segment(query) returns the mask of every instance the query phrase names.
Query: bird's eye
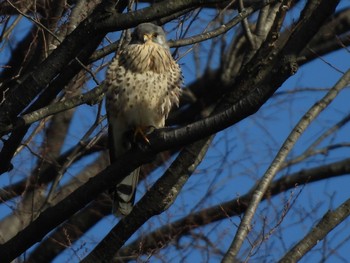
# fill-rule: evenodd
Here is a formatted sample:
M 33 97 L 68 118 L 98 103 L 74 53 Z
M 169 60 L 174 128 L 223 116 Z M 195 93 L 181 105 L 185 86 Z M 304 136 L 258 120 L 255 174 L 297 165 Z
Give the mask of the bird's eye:
M 153 37 L 156 37 L 154 38 L 158 37 L 158 33 L 153 33 Z

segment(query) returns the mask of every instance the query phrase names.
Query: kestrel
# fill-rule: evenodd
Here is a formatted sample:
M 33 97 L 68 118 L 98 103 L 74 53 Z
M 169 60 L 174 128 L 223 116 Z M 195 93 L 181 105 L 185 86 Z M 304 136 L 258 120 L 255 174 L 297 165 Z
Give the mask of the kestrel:
M 146 135 L 150 128 L 159 128 L 164 127 L 166 119 L 173 105 L 179 105 L 179 96 L 181 92 L 182 78 L 181 69 L 177 63 L 172 57 L 166 41 L 166 37 L 162 28 L 150 23 L 144 23 L 137 26 L 132 34 L 130 43 L 119 52 L 115 56 L 108 68 L 105 82 L 107 86 L 106 101 L 106 108 L 109 125 L 109 143 L 110 159 L 111 164 L 130 148 L 130 139 L 127 135 L 129 131 L 134 131 L 134 138 L 138 133 L 147 141 Z M 132 209 L 139 175 L 139 168 L 130 174 L 119 184 L 115 188 L 113 197 L 114 201 L 113 208 L 113 212 L 118 215 L 128 215 Z

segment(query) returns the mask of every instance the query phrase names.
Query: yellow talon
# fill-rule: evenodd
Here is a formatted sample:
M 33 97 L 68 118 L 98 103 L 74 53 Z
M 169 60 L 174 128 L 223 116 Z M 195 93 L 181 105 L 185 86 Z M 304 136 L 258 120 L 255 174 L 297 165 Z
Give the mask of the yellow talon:
M 140 135 L 144 140 L 145 141 L 149 144 L 150 144 L 150 142 L 148 138 L 146 137 L 145 132 L 148 128 L 149 127 L 138 126 L 140 127 L 136 127 L 135 129 L 134 136 L 134 141 L 136 141 L 137 136 Z

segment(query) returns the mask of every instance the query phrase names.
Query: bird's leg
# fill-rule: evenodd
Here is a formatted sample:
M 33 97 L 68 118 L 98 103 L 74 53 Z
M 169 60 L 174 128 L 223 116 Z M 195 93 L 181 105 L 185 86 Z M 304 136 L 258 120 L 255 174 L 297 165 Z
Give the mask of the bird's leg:
M 124 149 L 130 150 L 130 149 L 134 147 L 134 143 L 133 138 L 134 133 L 133 130 L 127 130 L 123 135 L 123 141 L 122 139 Z

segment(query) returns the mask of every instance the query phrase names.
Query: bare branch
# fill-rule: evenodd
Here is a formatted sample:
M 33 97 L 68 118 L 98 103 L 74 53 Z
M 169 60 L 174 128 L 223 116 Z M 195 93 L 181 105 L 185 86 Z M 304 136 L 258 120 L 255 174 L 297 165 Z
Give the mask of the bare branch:
M 257 10 L 263 7 L 275 2 L 276 1 L 272 0 L 270 1 L 263 1 L 253 5 L 243 10 L 234 18 L 225 24 L 220 26 L 220 27 L 211 31 L 187 38 L 174 41 L 169 41 L 169 46 L 172 47 L 177 47 L 195 44 L 218 36 L 223 34 L 230 30 L 233 27 L 253 13 Z
M 120 220 L 119 222 L 109 233 L 82 262 L 94 262 L 97 260 L 101 260 L 107 262 L 111 261 L 119 248 L 129 239 L 132 234 L 150 218 L 163 212 L 168 209 L 175 200 L 182 188 L 204 157 L 214 136 L 211 137 L 197 142 L 184 148 L 176 159 L 161 178 L 156 182 L 148 192 L 134 207 L 130 214 Z
M 85 104 L 93 105 L 99 102 L 103 99 L 104 91 L 104 85 L 102 84 L 88 92 L 84 94 L 78 95 L 68 99 L 58 102 L 51 104 L 45 107 L 26 114 L 18 118 L 17 122 L 15 126 L 9 125 L 0 132 L 7 132 L 25 126 L 29 125 L 39 120 L 54 114 L 62 112 L 76 107 L 80 105 Z
M 330 231 L 331 231 L 346 219 L 350 214 L 350 199 L 348 199 L 337 208 L 333 211 L 328 211 L 314 228 L 287 253 L 281 258 L 279 262 L 283 263 L 296 262 L 299 260 L 315 246 L 320 241 L 325 238 Z

